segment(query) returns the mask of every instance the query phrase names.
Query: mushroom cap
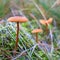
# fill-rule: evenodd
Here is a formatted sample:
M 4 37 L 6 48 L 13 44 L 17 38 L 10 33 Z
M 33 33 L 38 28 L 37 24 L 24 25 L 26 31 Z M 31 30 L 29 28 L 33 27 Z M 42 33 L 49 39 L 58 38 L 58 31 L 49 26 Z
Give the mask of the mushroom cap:
M 49 24 L 51 24 L 53 19 L 51 18 L 47 19 L 49 20 L 40 20 L 40 23 L 44 25 Z
M 42 25 L 46 25 L 46 20 L 40 20 L 40 22 Z
M 49 25 L 51 22 L 52 24 L 53 18 L 49 18 L 48 21 Z
M 42 32 L 44 31 L 41 29 L 35 29 L 31 32 L 33 33 L 37 33 Z
M 21 22 L 19 23 L 27 22 L 29 20 L 25 17 L 19 16 L 14 16 L 16 17 L 12 17 L 8 18 L 8 21 L 11 22 Z

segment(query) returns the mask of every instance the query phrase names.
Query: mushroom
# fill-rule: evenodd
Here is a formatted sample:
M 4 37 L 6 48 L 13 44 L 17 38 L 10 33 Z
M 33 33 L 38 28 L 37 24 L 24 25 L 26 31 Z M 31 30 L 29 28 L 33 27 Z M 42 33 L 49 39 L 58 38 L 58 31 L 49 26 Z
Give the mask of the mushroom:
M 39 32 L 43 32 L 43 30 L 41 29 L 35 29 L 31 31 L 33 32 L 32 33 L 36 34 L 36 42 L 38 43 L 39 42 L 38 38 L 38 34 Z
M 19 31 L 19 23 L 23 23 L 28 21 L 29 20 L 25 17 L 21 16 L 14 16 L 16 17 L 12 17 L 8 18 L 8 21 L 11 22 L 16 22 L 17 24 L 17 31 L 16 36 L 16 40 L 15 51 L 17 49 L 18 43 L 18 41 L 19 37 L 18 39 Z
M 40 20 L 40 23 L 44 25 L 48 26 L 48 24 L 51 24 L 53 19 L 51 18 L 47 19 L 49 20 Z
M 48 31 L 48 25 L 52 23 L 53 18 L 49 18 L 48 20 L 40 20 L 40 22 L 41 24 L 46 26 L 46 31 Z

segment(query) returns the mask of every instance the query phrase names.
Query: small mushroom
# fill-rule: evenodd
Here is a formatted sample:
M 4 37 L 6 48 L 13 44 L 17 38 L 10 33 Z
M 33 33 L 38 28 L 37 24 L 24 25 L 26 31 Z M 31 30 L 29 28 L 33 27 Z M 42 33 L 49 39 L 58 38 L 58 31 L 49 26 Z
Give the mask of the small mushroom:
M 16 22 L 17 24 L 17 31 L 16 36 L 16 40 L 15 51 L 17 49 L 18 43 L 18 41 L 19 37 L 18 39 L 19 31 L 19 23 L 23 23 L 28 21 L 29 20 L 25 17 L 21 16 L 14 16 L 16 17 L 12 17 L 8 18 L 8 21 L 11 22 Z
M 40 20 L 40 23 L 47 26 L 52 23 L 52 20 L 54 19 L 50 18 L 47 20 Z
M 46 26 L 46 31 L 48 31 L 48 25 L 52 23 L 53 18 L 49 18 L 48 20 L 40 20 L 40 22 L 41 24 Z
M 35 29 L 31 32 L 35 34 L 36 34 L 36 42 L 38 43 L 39 42 L 38 38 L 38 34 L 39 32 L 43 32 L 43 30 L 41 29 Z

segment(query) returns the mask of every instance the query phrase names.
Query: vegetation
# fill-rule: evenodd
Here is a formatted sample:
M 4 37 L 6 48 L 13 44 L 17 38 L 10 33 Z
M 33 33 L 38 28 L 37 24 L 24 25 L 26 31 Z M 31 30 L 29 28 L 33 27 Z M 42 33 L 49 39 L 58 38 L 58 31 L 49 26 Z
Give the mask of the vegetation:
M 60 30 L 59 32 L 60 28 L 59 26 L 60 24 L 60 12 L 59 14 L 60 10 L 59 11 L 60 7 L 59 5 L 57 6 L 52 7 L 56 1 L 56 0 L 51 1 L 53 0 L 48 1 L 50 0 L 0 0 L 0 60 L 59 60 L 60 58 Z M 21 15 L 26 17 L 28 18 L 28 22 L 24 23 L 20 23 L 19 39 L 18 46 L 16 53 L 15 55 L 14 53 L 15 51 L 14 50 L 16 38 L 15 39 L 16 35 L 16 23 L 8 22 L 7 19 L 12 16 L 21 16 Z M 39 42 L 37 43 L 35 39 L 35 35 L 33 33 L 32 35 L 32 30 L 36 29 L 40 29 L 40 27 L 43 31 L 42 33 L 38 33 L 38 38 Z M 50 19 L 48 18 L 53 18 L 52 22 L 49 24 L 47 24 L 47 27 L 44 25 L 40 23 L 40 21 L 41 19 L 46 20 Z M 47 30 L 48 27 L 48 32 Z

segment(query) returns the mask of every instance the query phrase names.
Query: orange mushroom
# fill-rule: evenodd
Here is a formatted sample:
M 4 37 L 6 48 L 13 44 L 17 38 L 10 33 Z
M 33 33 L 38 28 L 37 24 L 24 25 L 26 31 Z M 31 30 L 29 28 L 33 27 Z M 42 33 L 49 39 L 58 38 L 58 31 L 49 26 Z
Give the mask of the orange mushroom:
M 17 28 L 16 39 L 16 43 L 15 48 L 16 50 L 18 45 L 18 41 L 19 29 L 19 23 L 23 23 L 28 21 L 29 20 L 25 17 L 21 16 L 14 16 L 16 17 L 12 17 L 8 18 L 8 21 L 11 22 L 16 22 L 17 24 Z
M 39 32 L 43 32 L 43 30 L 41 29 L 35 29 L 31 32 L 35 34 L 36 34 L 36 42 L 38 43 L 39 42 L 38 38 L 38 34 Z
M 51 24 L 53 19 L 51 18 L 47 19 L 49 20 L 40 20 L 40 23 L 44 25 L 46 25 Z
M 52 23 L 53 18 L 49 18 L 48 20 L 40 20 L 40 22 L 41 24 L 46 26 L 46 31 L 48 31 L 48 25 Z

